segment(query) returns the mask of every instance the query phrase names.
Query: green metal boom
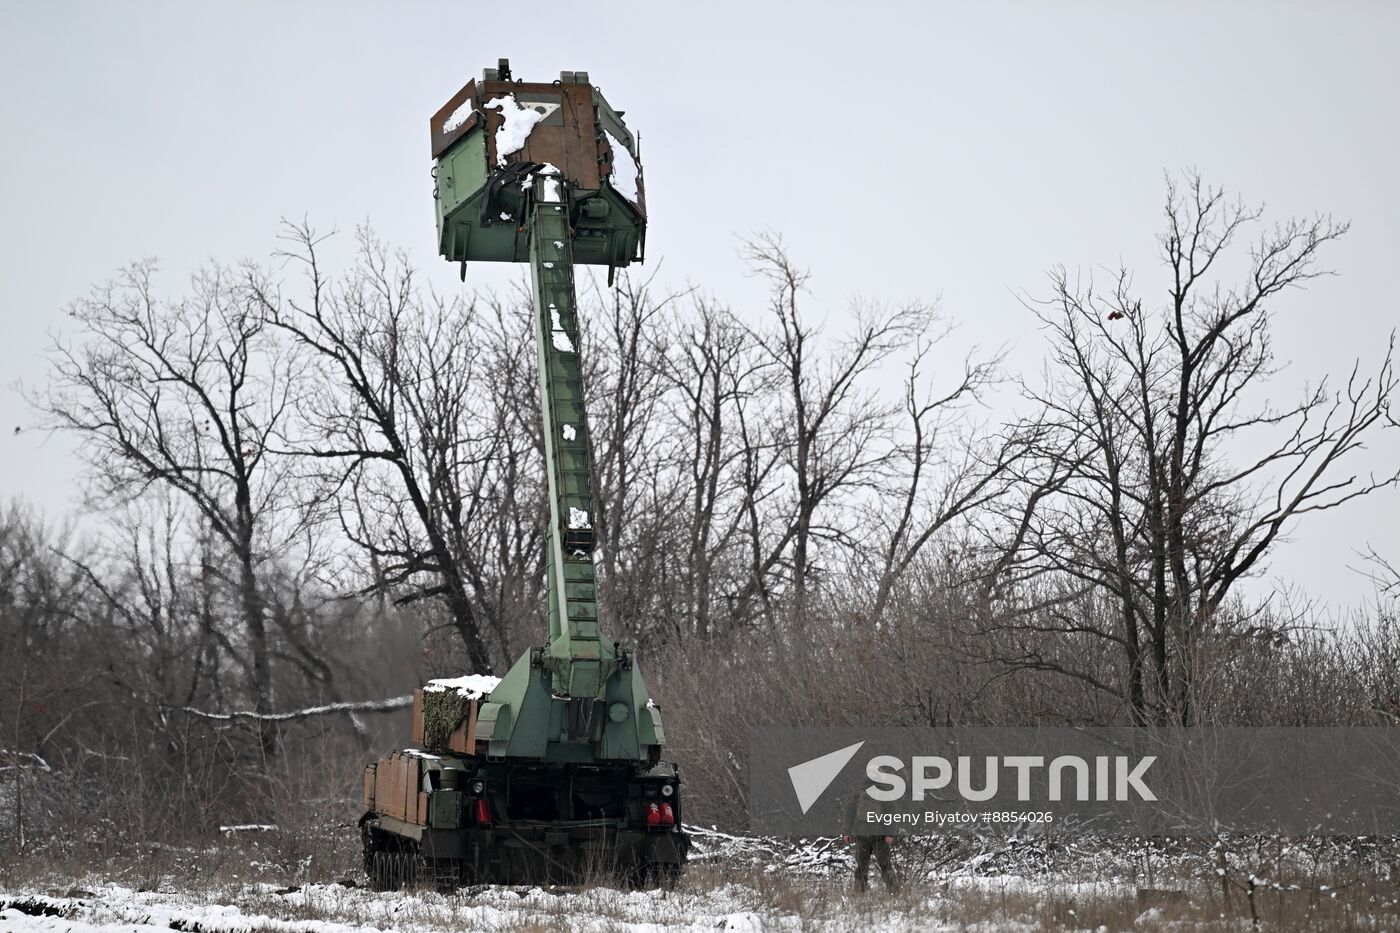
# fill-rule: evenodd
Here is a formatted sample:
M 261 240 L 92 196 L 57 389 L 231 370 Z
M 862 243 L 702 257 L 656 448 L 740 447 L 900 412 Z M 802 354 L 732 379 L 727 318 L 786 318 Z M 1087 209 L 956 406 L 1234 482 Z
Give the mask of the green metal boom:
M 655 760 L 664 741 L 659 715 L 628 652 L 603 637 L 598 621 L 593 555 L 595 543 L 590 442 L 579 348 L 580 342 L 565 183 L 555 174 L 536 174 L 531 185 L 525 226 L 529 239 L 547 473 L 551 512 L 548 552 L 549 641 L 544 648 L 531 650 L 515 664 L 481 709 L 477 737 L 488 740 L 491 754 L 573 761 L 601 759 Z
M 476 735 L 491 756 L 526 757 L 562 762 L 621 760 L 655 764 L 665 741 L 659 715 L 629 652 L 600 632 L 594 563 L 596 511 L 574 274 L 575 262 L 618 268 L 640 259 L 647 218 L 635 138 L 583 73 L 566 72 L 554 83 L 510 82 L 488 69 L 481 82 L 467 84 L 432 119 L 440 250 L 451 261 L 530 261 L 550 515 L 547 562 L 548 640 L 519 658 L 479 710 Z M 505 114 L 539 113 L 522 147 L 514 152 L 501 152 Z
M 527 224 L 535 310 L 545 453 L 551 513 L 548 572 L 549 638 L 547 660 L 555 676 L 555 693 L 573 698 L 594 698 L 616 664 L 611 647 L 604 644 L 598 625 L 593 554 L 595 543 L 590 440 L 585 405 L 571 243 L 562 182 L 554 175 L 539 175 L 533 188 L 536 193 Z

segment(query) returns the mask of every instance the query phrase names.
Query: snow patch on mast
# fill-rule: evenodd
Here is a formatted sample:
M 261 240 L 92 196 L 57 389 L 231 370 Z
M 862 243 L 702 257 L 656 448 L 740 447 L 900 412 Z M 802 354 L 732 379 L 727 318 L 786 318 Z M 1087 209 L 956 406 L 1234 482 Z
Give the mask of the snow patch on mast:
M 576 352 L 574 345 L 563 325 L 556 306 L 551 305 L 549 309 L 551 315 L 552 325 L 551 335 L 553 348 L 562 352 Z

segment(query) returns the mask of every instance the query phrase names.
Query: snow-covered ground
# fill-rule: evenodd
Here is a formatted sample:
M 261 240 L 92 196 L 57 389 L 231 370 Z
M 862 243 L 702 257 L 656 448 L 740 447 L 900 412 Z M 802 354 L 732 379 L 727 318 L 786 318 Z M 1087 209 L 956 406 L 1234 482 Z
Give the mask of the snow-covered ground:
M 144 866 L 117 865 L 105 873 L 0 873 L 0 931 L 7 933 L 146 933 L 175 930 L 191 933 L 323 933 L 512 931 L 610 933 L 677 931 L 986 931 L 1251 930 L 1253 910 L 1274 929 L 1395 929 L 1400 926 L 1400 886 L 1392 876 L 1393 852 L 1385 848 L 1275 846 L 1262 861 L 1260 846 L 1239 844 L 1227 853 L 1226 886 L 1199 850 L 1099 840 L 945 839 L 918 846 L 912 839 L 898 848 L 903 890 L 887 895 L 872 872 L 872 891 L 861 895 L 851 891 L 849 850 L 836 839 L 790 841 L 733 835 L 691 826 L 692 863 L 676 890 L 624 890 L 604 885 L 561 888 L 473 886 L 449 895 L 427 892 L 377 893 L 360 886 L 356 874 L 314 873 L 310 860 L 274 863 L 264 860 L 267 832 L 246 834 L 245 850 L 215 847 L 221 871 L 194 869 L 188 861 L 211 857 L 205 850 L 172 850 L 168 875 Z
M 652 890 L 625 892 L 608 888 L 552 893 L 539 888 L 488 887 L 448 896 L 425 892 L 381 893 L 333 884 L 306 885 L 290 891 L 263 884 L 196 893 L 172 890 L 142 891 L 108 883 L 64 897 L 0 894 L 0 929 L 17 933 L 85 933 L 90 930 L 129 933 L 178 930 L 206 933 L 252 933 L 257 930 L 290 933 L 364 933 L 371 931 L 498 931 L 523 929 L 601 931 L 751 931 L 800 928 L 797 918 L 761 914 L 745 908 L 747 891 L 723 887 L 696 894 Z
M 310 884 L 281 888 L 265 882 L 197 889 L 173 882 L 142 891 L 122 884 L 101 883 L 54 893 L 0 891 L 0 929 L 9 933 L 149 933 L 172 930 L 201 933 L 341 933 L 454 931 L 585 931 L 589 933 L 661 933 L 665 931 L 825 931 L 851 933 L 858 931 L 1057 930 L 1182 929 L 1180 925 L 1154 923 L 1161 911 L 1132 909 L 1125 915 L 1117 903 L 1133 893 L 1109 882 L 1063 883 L 1020 878 L 959 877 L 938 885 L 915 885 L 891 898 L 878 888 L 864 895 L 852 893 L 845 877 L 809 877 L 786 870 L 736 881 L 683 882 L 677 890 L 626 891 L 608 887 L 552 890 L 479 885 L 448 896 L 430 892 L 378 893 L 342 884 Z M 1222 930 L 1245 929 L 1246 920 L 1214 926 Z
M 637 933 L 739 931 L 925 931 L 979 929 L 1059 929 L 1008 916 L 967 922 L 955 919 L 949 900 L 965 890 L 993 900 L 1026 894 L 1027 883 L 984 880 L 913 897 L 885 898 L 879 893 L 855 896 L 843 885 L 806 893 L 785 892 L 776 897 L 761 884 L 725 883 L 700 889 L 625 891 L 601 886 L 576 891 L 486 886 L 447 896 L 429 892 L 381 893 L 335 884 L 312 884 L 285 889 L 262 883 L 195 891 L 165 884 L 149 892 L 107 882 L 62 895 L 0 893 L 0 929 L 10 933 L 149 933 L 176 930 L 192 933 L 365 933 L 388 930 L 409 933 L 527 930 L 599 933 Z M 1110 929 L 1092 923 L 1085 930 Z

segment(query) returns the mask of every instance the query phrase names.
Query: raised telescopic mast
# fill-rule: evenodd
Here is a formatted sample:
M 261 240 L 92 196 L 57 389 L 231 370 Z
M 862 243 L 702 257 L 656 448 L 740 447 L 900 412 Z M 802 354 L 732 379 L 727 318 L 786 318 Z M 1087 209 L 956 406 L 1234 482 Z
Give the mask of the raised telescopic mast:
M 474 736 L 490 756 L 525 757 L 556 761 L 633 760 L 648 764 L 657 761 L 665 738 L 659 716 L 628 650 L 604 637 L 599 627 L 593 557 L 596 545 L 593 464 L 583 382 L 574 269 L 576 263 L 607 265 L 609 273 L 642 258 L 647 217 L 635 139 L 583 72 L 565 72 L 551 83 L 512 82 L 506 60 L 466 86 L 432 118 L 440 250 L 445 258 L 465 264 L 469 261 L 529 261 L 531 269 L 550 518 L 548 542 L 548 641 L 522 655 L 481 706 Z

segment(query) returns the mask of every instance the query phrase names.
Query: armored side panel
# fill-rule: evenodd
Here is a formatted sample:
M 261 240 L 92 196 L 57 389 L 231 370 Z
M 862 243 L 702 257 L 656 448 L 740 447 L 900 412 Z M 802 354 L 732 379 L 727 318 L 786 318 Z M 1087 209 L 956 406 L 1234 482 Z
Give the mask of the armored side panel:
M 481 695 L 439 688 L 426 691 L 422 689 L 414 690 L 412 740 L 417 745 L 435 752 L 447 752 L 470 755 L 479 752 L 475 741 Z

